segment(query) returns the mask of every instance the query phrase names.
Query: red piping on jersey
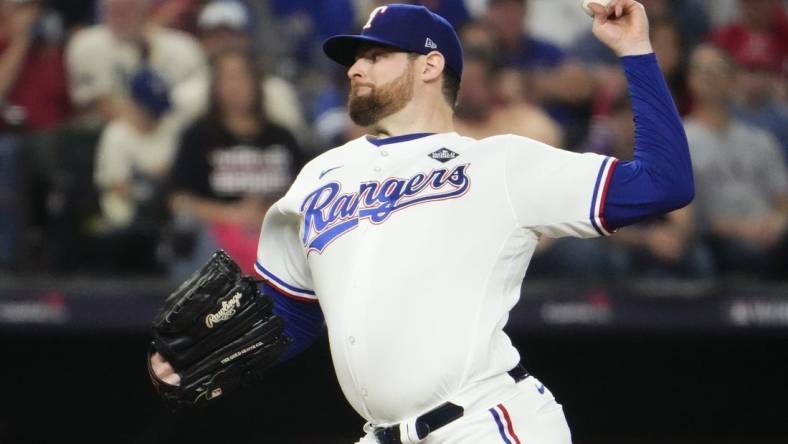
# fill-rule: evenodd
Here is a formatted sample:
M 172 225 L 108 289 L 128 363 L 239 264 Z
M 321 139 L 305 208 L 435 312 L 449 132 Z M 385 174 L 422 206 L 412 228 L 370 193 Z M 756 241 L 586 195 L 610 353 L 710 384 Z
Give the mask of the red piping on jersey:
M 613 176 L 614 171 L 618 163 L 619 159 L 613 159 L 611 164 L 609 168 L 608 174 L 603 187 L 600 206 L 599 215 L 599 219 L 602 226 L 608 233 L 613 233 L 615 230 L 610 229 L 605 219 L 604 215 L 605 205 L 610 183 Z
M 513 425 L 508 412 L 506 408 L 505 408 L 503 404 L 499 404 L 498 406 L 502 412 L 505 418 L 508 428 L 509 433 L 514 440 L 516 444 L 521 444 L 521 442 L 516 434 L 513 429 Z

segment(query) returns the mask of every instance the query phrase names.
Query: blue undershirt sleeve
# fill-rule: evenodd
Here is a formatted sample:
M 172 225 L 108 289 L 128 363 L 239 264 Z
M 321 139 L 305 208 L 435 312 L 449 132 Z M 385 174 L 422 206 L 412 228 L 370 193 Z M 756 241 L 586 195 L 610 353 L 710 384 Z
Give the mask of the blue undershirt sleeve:
M 610 228 L 614 229 L 683 207 L 691 202 L 695 193 L 688 143 L 681 120 L 659 66 L 655 54 L 621 57 L 621 62 L 628 81 L 635 125 L 634 161 L 618 161 L 613 171 L 604 206 L 604 218 Z
M 281 317 L 284 321 L 284 335 L 293 340 L 288 348 L 280 358 L 279 363 L 286 361 L 301 353 L 314 343 L 324 330 L 324 317 L 319 304 L 313 301 L 303 301 L 282 295 L 267 283 L 259 281 L 258 285 L 262 293 L 273 298 L 273 313 Z

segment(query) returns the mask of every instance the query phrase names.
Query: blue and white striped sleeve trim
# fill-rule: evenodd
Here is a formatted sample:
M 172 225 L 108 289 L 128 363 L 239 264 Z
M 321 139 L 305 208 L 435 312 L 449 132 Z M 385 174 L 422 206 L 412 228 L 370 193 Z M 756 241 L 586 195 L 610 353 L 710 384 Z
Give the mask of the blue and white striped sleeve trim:
M 313 290 L 303 289 L 289 284 L 275 275 L 264 267 L 262 265 L 258 260 L 255 264 L 255 270 L 277 291 L 284 295 L 298 300 L 317 301 L 318 298 Z
M 594 228 L 600 235 L 605 236 L 612 234 L 615 231 L 610 228 L 604 218 L 605 204 L 611 180 L 614 171 L 619 159 L 608 157 L 603 160 L 598 173 L 594 188 L 589 216 L 591 223 Z

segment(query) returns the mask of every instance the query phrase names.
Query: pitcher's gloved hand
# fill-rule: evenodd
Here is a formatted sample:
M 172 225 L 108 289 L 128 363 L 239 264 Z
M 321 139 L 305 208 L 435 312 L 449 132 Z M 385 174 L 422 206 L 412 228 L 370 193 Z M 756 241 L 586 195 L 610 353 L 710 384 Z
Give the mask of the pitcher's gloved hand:
M 209 404 L 212 400 L 262 378 L 264 370 L 274 364 L 287 347 L 289 339 L 282 334 L 284 325 L 282 319 L 272 314 L 273 301 L 261 294 L 254 280 L 241 274 L 239 267 L 222 251 L 217 251 L 207 263 L 168 297 L 153 323 L 152 351 L 148 358 L 148 369 L 152 381 L 165 402 L 172 409 Z M 179 378 L 168 377 L 167 382 L 180 381 L 177 385 L 166 382 L 157 375 L 169 363 Z M 151 361 L 157 351 L 166 361 L 156 356 L 156 362 Z

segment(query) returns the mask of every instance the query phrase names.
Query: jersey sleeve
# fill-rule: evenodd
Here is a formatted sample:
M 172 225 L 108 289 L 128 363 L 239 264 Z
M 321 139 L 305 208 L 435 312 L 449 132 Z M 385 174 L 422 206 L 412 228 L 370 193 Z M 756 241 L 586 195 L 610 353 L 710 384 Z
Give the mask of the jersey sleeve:
M 316 301 L 317 297 L 313 289 L 312 279 L 306 256 L 299 237 L 299 215 L 296 211 L 288 210 L 287 204 L 290 192 L 269 209 L 264 219 L 258 246 L 257 258 L 255 269 L 269 285 L 283 295 L 302 300 Z
M 509 136 L 505 170 L 508 197 L 519 225 L 550 237 L 564 237 L 568 236 L 588 238 L 611 233 L 604 219 L 604 204 L 612 172 L 616 165 L 617 159 L 591 153 L 581 154 L 566 151 L 528 139 Z
M 606 223 L 606 231 L 632 224 L 669 212 L 687 205 L 694 198 L 694 182 L 688 141 L 679 115 L 654 53 L 621 57 L 621 63 L 628 81 L 635 128 L 635 142 L 633 160 L 618 163 L 612 174 L 602 207 L 604 216 L 601 220 Z
M 320 305 L 309 301 L 298 300 L 281 295 L 278 290 L 264 282 L 258 285 L 262 293 L 271 297 L 273 302 L 273 313 L 285 320 L 283 334 L 293 341 L 279 360 L 280 364 L 299 354 L 313 344 L 322 333 L 324 329 L 325 321 Z

